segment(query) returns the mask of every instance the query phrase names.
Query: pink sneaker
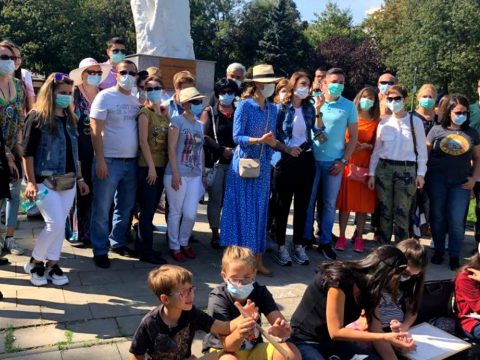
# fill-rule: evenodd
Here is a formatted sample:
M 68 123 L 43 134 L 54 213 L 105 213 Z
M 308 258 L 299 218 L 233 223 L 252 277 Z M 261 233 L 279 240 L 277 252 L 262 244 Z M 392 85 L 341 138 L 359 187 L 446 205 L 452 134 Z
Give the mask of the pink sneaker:
M 362 253 L 364 252 L 364 241 L 362 237 L 361 236 L 357 236 L 355 239 L 354 245 L 354 249 L 353 249 L 355 252 Z
M 336 243 L 335 248 L 335 249 L 340 251 L 344 251 L 346 247 L 346 238 L 342 236 L 339 236 Z

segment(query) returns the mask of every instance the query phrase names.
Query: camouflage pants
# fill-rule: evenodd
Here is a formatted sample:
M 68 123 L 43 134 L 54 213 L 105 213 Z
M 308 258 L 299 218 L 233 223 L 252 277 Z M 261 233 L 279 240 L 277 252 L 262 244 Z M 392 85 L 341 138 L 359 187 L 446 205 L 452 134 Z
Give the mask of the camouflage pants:
M 379 204 L 378 208 L 380 215 L 380 235 L 383 242 L 387 244 L 390 242 L 393 231 L 396 243 L 409 237 L 409 233 L 410 213 L 416 191 L 415 179 L 416 179 L 415 165 L 399 165 L 388 163 L 384 160 L 380 160 L 377 166 L 375 180 L 376 188 Z

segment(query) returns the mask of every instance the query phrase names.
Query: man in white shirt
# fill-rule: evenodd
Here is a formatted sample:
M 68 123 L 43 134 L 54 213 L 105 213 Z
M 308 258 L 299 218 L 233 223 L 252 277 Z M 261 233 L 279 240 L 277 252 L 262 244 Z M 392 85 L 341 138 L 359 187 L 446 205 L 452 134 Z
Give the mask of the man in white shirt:
M 108 257 L 109 245 L 115 253 L 123 256 L 132 257 L 134 253 L 126 247 L 126 232 L 128 227 L 130 215 L 135 203 L 138 142 L 137 123 L 136 118 L 139 108 L 138 99 L 131 95 L 131 90 L 136 83 L 137 69 L 134 63 L 128 60 L 123 60 L 117 64 L 116 86 L 102 91 L 95 97 L 90 111 L 92 144 L 94 148 L 95 154 L 93 165 L 93 198 L 91 232 L 91 239 L 95 264 L 102 268 L 108 268 L 110 264 Z M 109 235 L 109 213 L 112 202 L 115 202 L 112 229 Z

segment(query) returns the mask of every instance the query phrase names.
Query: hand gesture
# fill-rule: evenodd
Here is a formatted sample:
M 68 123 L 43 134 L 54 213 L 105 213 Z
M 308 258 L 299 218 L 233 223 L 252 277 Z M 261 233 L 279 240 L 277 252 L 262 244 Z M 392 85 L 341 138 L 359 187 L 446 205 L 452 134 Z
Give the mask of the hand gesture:
M 174 173 L 172 176 L 171 184 L 172 188 L 177 192 L 182 184 L 181 178 L 179 174 L 178 173 Z
M 277 318 L 272 326 L 268 329 L 268 333 L 279 338 L 284 338 L 289 337 L 291 333 L 291 329 L 289 324 L 285 319 Z
M 471 177 L 468 177 L 466 182 L 463 185 L 462 183 L 462 188 L 470 191 L 474 188 L 476 181 L 477 180 Z
M 28 182 L 26 188 L 25 193 L 25 197 L 27 198 L 32 202 L 36 200 L 36 198 L 38 191 L 38 187 L 37 185 L 30 182 Z
M 154 185 L 157 179 L 157 175 L 156 170 L 154 166 L 148 168 L 148 174 L 146 178 L 148 184 L 152 186 L 153 185 Z
M 416 345 L 413 339 L 409 337 L 407 332 L 398 332 L 392 333 L 394 332 L 390 333 L 385 333 L 384 338 L 384 340 L 388 342 L 393 346 L 398 349 L 406 351 L 410 351 L 415 350 L 416 346 Z
M 88 184 L 87 185 L 85 181 L 79 181 L 77 184 L 78 189 L 81 196 L 85 196 L 89 194 L 90 192 L 90 190 Z
M 342 162 L 337 160 L 337 161 L 333 162 L 335 163 L 330 167 L 329 171 L 329 175 L 336 176 L 338 175 L 344 170 L 345 166 Z
M 320 112 L 320 110 L 323 105 L 325 101 L 323 95 L 320 95 L 315 98 L 315 106 L 316 114 L 319 114 Z
M 288 147 L 287 149 L 287 153 L 292 156 L 294 157 L 298 157 L 301 154 L 302 150 L 301 148 L 297 147 Z
M 8 160 L 8 164 L 10 172 L 10 173 L 13 177 L 15 181 L 19 179 L 20 176 L 19 171 L 14 161 L 12 160 Z
M 260 142 L 263 144 L 269 145 L 271 147 L 275 147 L 276 143 L 276 140 L 274 135 L 272 131 L 271 131 L 266 134 L 265 134 L 260 138 Z
M 406 331 L 408 329 L 405 329 L 403 325 L 399 320 L 393 319 L 390 322 L 390 328 L 392 332 L 396 332 L 397 333 L 402 331 Z

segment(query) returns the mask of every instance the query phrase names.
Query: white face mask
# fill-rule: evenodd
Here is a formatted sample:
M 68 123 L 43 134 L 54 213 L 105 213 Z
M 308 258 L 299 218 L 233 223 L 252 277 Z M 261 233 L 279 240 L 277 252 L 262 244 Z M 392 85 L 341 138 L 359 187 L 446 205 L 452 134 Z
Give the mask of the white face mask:
M 273 94 L 275 90 L 275 84 L 271 83 L 272 84 L 264 84 L 264 85 L 263 89 L 260 90 L 261 94 L 266 98 L 268 98 L 273 95 Z
M 125 75 L 121 75 L 118 81 L 119 86 L 123 88 L 123 89 L 127 91 L 131 91 L 135 85 L 135 78 L 131 75 L 127 74 Z

